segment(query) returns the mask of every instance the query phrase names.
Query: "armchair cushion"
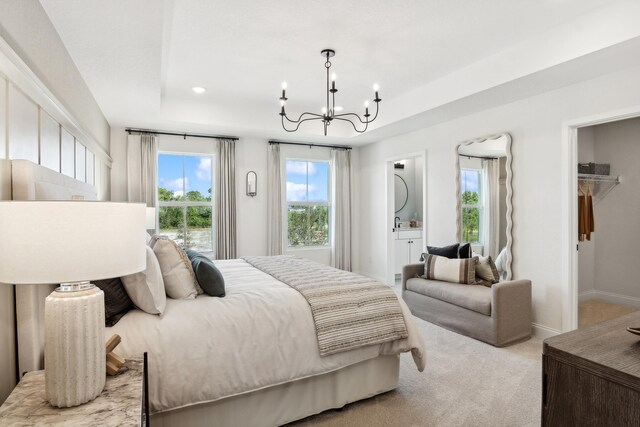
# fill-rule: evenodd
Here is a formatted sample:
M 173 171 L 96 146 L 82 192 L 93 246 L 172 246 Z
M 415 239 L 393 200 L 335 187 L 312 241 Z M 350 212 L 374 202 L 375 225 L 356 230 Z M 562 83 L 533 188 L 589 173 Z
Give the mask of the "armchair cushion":
M 491 289 L 484 286 L 476 285 L 464 285 L 434 280 L 430 280 L 419 278 L 407 279 L 406 286 L 408 290 L 433 298 L 489 316 L 491 315 L 491 306 L 492 296 Z

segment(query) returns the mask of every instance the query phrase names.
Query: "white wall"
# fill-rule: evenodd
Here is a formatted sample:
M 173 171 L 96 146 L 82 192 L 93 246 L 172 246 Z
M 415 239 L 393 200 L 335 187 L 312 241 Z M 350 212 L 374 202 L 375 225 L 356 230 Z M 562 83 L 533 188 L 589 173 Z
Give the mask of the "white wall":
M 355 270 L 373 277 L 384 277 L 387 256 L 385 213 L 385 159 L 427 149 L 427 245 L 444 245 L 452 243 L 456 234 L 455 193 L 455 146 L 462 141 L 507 131 L 513 136 L 513 232 L 514 278 L 530 278 L 533 283 L 533 309 L 534 323 L 552 331 L 560 331 L 562 327 L 562 294 L 568 285 L 560 282 L 562 266 L 561 257 L 562 207 L 561 182 L 561 144 L 564 121 L 637 106 L 640 98 L 640 68 L 633 68 L 522 100 L 359 148 L 360 171 L 356 176 L 359 195 L 356 207 L 356 233 L 359 250 L 356 254 Z
M 595 163 L 608 163 L 611 167 L 611 175 L 621 175 L 624 181 L 615 187 L 595 205 L 594 214 L 596 239 L 592 242 L 595 252 L 592 262 L 593 278 L 595 297 L 640 308 L 640 288 L 634 267 L 637 263 L 638 245 L 640 238 L 640 170 L 637 163 L 640 159 L 640 117 L 592 127 L 594 152 L 593 156 Z M 607 186 L 601 186 L 600 191 L 605 190 Z M 581 257 L 580 272 L 583 268 Z
M 109 146 L 109 125 L 83 79 L 39 1 L 33 0 L 1 0 L 0 5 L 0 37 L 5 40 L 33 72 L 62 103 L 79 122 L 82 126 L 101 146 L 108 154 Z
M 591 240 L 585 240 L 578 243 L 578 291 L 582 296 L 587 295 L 595 289 L 595 268 L 594 264 L 595 258 L 595 243 L 599 233 L 591 234 Z M 594 161 L 594 127 L 578 128 L 578 163 L 588 163 Z

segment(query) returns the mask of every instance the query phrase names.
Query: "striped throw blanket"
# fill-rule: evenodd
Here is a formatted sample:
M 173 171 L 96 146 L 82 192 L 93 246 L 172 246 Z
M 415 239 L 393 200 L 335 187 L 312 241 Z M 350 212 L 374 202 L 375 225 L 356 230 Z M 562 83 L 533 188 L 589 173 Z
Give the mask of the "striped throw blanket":
M 243 258 L 246 262 L 299 291 L 309 304 L 315 325 L 320 355 L 324 356 L 365 346 L 407 338 L 408 334 L 402 311 L 396 295 L 389 286 L 360 275 L 330 267 L 298 257 L 290 256 L 254 256 Z

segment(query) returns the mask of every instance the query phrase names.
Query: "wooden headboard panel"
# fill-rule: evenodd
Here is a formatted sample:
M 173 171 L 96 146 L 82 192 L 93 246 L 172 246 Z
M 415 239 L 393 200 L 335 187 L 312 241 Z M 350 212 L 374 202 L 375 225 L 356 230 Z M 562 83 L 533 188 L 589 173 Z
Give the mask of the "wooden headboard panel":
M 79 181 L 27 160 L 11 160 L 11 184 L 13 200 L 70 200 L 75 196 L 80 196 L 85 200 L 97 200 L 97 189 L 92 185 Z M 29 371 L 43 369 L 44 365 L 44 306 L 45 298 L 52 292 L 56 285 L 16 286 L 16 310 L 19 354 L 18 361 L 18 367 L 20 374 Z

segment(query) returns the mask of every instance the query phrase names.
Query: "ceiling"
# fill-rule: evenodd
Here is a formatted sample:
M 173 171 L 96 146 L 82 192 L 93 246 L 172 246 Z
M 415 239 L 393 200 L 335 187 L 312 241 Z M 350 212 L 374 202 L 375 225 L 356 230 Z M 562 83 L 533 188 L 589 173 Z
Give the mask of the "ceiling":
M 410 131 L 431 116 L 441 120 L 474 110 L 467 107 L 472 98 L 526 78 L 535 80 L 512 90 L 512 96 L 533 86 L 542 91 L 554 82 L 540 73 L 640 36 L 637 23 L 624 21 L 636 2 L 601 0 L 435 0 L 269 1 L 231 0 L 223 1 L 179 0 L 40 0 L 110 125 L 332 143 L 360 144 Z M 319 112 L 324 102 L 325 69 L 320 50 L 331 47 L 338 53 L 332 60 L 339 90 L 335 102 L 347 111 L 362 112 L 364 99 L 373 99 L 372 83 L 380 84 L 380 115 L 369 132 L 359 136 L 348 124 L 334 123 L 324 138 L 321 123 L 305 123 L 296 134 L 287 134 L 281 129 L 279 113 L 280 83 L 287 80 L 287 111 L 293 115 L 308 111 Z M 589 77 L 572 71 L 569 82 Z M 208 90 L 199 96 L 190 89 L 196 85 Z M 438 113 L 448 106 L 447 115 Z

